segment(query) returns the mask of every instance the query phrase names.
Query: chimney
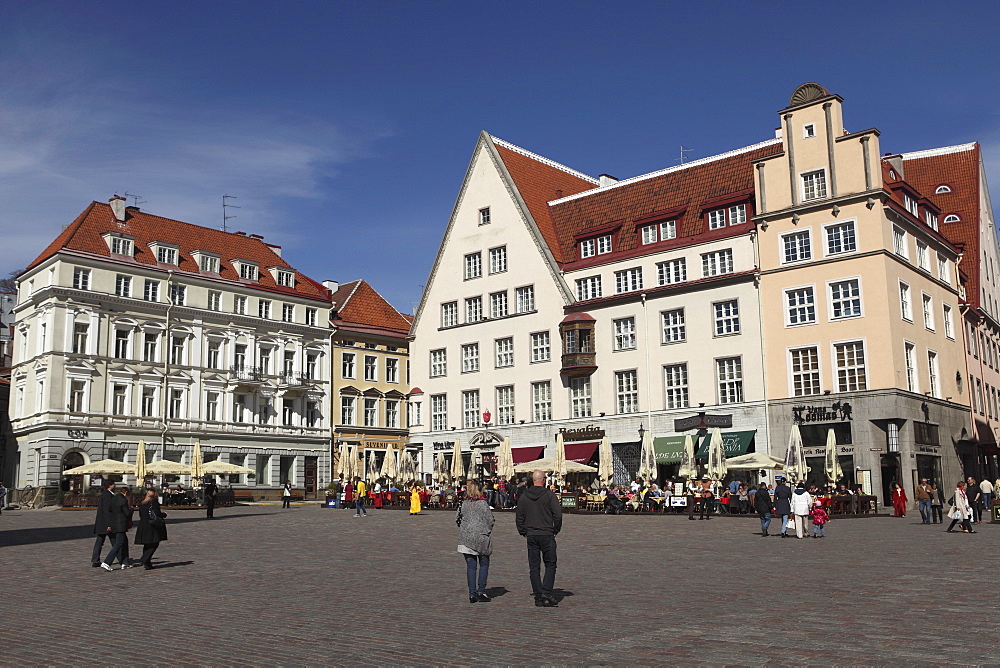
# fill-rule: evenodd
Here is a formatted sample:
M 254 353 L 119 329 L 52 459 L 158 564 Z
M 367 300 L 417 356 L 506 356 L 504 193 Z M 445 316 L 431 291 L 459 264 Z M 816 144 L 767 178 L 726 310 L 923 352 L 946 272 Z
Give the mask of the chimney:
M 329 280 L 324 280 L 321 284 L 332 292 L 336 292 L 339 288 L 339 283 L 335 281 Z
M 618 182 L 618 179 L 614 177 L 607 174 L 601 174 L 599 177 L 599 187 L 603 188 Z
M 280 257 L 282 256 L 282 246 L 264 242 L 266 246 L 268 246 L 274 253 Z
M 112 210 L 117 221 L 124 222 L 125 218 L 126 204 L 126 199 L 123 197 L 116 194 L 109 201 Z

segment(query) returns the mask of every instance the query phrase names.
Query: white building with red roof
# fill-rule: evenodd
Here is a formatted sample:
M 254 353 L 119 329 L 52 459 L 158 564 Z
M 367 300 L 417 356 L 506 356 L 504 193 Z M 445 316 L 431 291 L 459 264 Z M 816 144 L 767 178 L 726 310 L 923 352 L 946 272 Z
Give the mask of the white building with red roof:
M 61 483 L 63 469 L 108 457 L 134 463 L 139 442 L 146 444 L 147 462 L 164 459 L 190 464 L 194 443 L 200 443 L 205 461 L 217 459 L 253 469 L 254 473 L 231 477 L 230 482 L 255 488 L 260 496 L 275 492 L 286 479 L 312 496 L 329 469 L 330 291 L 292 267 L 277 248 L 257 235 L 225 232 L 157 216 L 127 205 L 118 195 L 107 204 L 93 202 L 20 275 L 12 381 L 12 421 L 19 447 L 16 485 L 53 488 Z M 77 477 L 67 482 L 73 487 L 85 486 L 89 481 Z

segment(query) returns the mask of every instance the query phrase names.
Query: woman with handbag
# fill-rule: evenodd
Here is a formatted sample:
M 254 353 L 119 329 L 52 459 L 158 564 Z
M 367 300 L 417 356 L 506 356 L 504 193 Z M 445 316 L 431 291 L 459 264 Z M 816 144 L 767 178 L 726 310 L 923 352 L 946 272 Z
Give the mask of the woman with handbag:
M 143 551 L 139 562 L 146 571 L 152 569 L 151 558 L 161 542 L 168 539 L 164 520 L 167 515 L 161 511 L 156 490 L 151 488 L 146 491 L 145 496 L 138 509 L 139 521 L 134 540 L 135 544 L 143 544 Z
M 965 481 L 959 481 L 953 498 L 954 504 L 948 515 L 953 519 L 946 532 L 954 532 L 954 528 L 960 521 L 962 525 L 962 531 L 966 533 L 977 533 L 972 530 L 971 521 L 972 513 L 965 489 L 966 485 Z
M 491 536 L 495 520 L 489 505 L 484 496 L 478 483 L 470 481 L 467 485 L 465 497 L 458 509 L 456 521 L 459 528 L 459 543 L 457 551 L 465 557 L 467 568 L 467 580 L 470 603 L 488 602 L 492 599 L 486 594 L 486 589 L 492 546 Z

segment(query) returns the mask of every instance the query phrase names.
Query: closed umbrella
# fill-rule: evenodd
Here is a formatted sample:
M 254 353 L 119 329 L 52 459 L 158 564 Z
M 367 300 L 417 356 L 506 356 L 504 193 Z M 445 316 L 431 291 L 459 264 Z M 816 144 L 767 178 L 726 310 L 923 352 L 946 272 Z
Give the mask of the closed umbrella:
M 678 476 L 684 479 L 689 479 L 697 476 L 697 471 L 695 457 L 694 438 L 689 434 L 685 436 L 684 445 L 681 462 L 679 467 Z
M 433 457 L 432 466 L 432 478 L 435 485 L 441 485 L 442 483 L 443 472 L 442 461 L 442 453 L 435 453 L 431 456 Z
M 599 457 L 598 478 L 606 484 L 610 484 L 614 475 L 612 451 L 609 438 L 606 435 L 601 441 L 599 448 Z
M 643 432 L 638 476 L 648 483 L 652 483 L 657 477 L 657 468 L 655 450 L 654 452 L 652 435 L 650 429 Z
M 192 478 L 200 478 L 204 476 L 203 469 L 204 464 L 199 441 L 194 444 L 191 467 L 191 474 Z
M 348 458 L 349 454 L 347 445 L 342 442 L 339 449 L 339 453 L 337 469 L 338 476 L 345 481 L 348 479 Z
M 712 430 L 708 453 L 708 466 L 707 473 L 711 479 L 721 481 L 726 475 L 727 471 L 727 467 L 724 449 L 724 445 L 720 429 L 717 427 Z
M 395 480 L 398 475 L 398 469 L 396 457 L 397 455 L 395 448 L 387 448 L 385 452 L 385 457 L 381 469 L 380 474 L 389 480 Z
M 790 434 L 784 461 L 784 471 L 788 477 L 793 483 L 805 478 L 803 447 L 802 438 L 798 424 L 793 424 Z
M 564 439 L 562 432 L 558 432 L 556 439 L 556 449 L 554 458 L 555 468 L 553 472 L 557 477 L 560 485 L 564 482 L 567 474 Z
M 350 477 L 353 481 L 354 478 L 360 478 L 363 474 L 363 470 L 358 459 L 359 455 L 359 450 L 358 446 L 350 446 L 348 455 L 349 463 Z
M 825 468 L 826 476 L 830 484 L 836 484 L 839 480 L 843 478 L 843 472 L 838 459 L 836 438 L 833 429 L 828 429 L 826 444 L 825 463 Z
M 375 463 L 375 452 L 373 451 L 362 452 L 362 459 L 365 463 L 365 480 L 371 485 L 378 476 L 378 472 Z
M 414 461 L 411 454 L 404 451 L 400 453 L 399 479 L 405 482 L 408 482 L 416 479 L 416 469 Z
M 135 472 L 137 480 L 137 484 L 141 484 L 146 476 L 146 454 L 144 441 L 140 441 L 138 444 L 136 457 Z
M 461 446 L 459 440 L 455 440 L 454 444 L 453 457 L 451 469 L 451 476 L 456 487 L 465 476 L 464 464 L 462 456 Z
M 505 437 L 502 442 L 498 453 L 497 470 L 497 474 L 499 478 L 506 480 L 510 478 L 514 475 L 514 466 L 510 437 Z

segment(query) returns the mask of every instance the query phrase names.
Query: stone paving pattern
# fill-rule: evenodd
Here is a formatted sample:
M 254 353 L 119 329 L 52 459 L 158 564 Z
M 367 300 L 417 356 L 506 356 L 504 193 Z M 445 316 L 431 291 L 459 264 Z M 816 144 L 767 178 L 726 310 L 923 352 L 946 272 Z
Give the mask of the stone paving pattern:
M 369 510 L 368 518 L 354 519 L 353 512 L 299 504 L 286 511 L 274 505 L 220 509 L 212 522 L 197 511 L 172 511 L 168 519 L 170 540 L 160 545 L 154 570 L 105 571 L 90 567 L 92 511 L 5 511 L 0 519 L 0 605 L 3 619 L 0 665 L 479 665 L 483 664 L 638 665 L 876 664 L 881 665 L 998 664 L 1000 586 L 996 557 L 1000 525 L 977 524 L 978 535 L 947 534 L 941 525 L 922 526 L 911 517 L 833 520 L 824 540 L 762 538 L 754 518 L 724 518 L 692 522 L 681 516 L 567 515 L 559 543 L 558 586 L 565 597 L 558 608 L 535 608 L 530 594 L 524 544 L 509 513 L 498 514 L 489 584 L 494 602 L 468 604 L 463 560 L 457 553 L 453 512 L 431 511 L 416 517 L 397 509 Z

